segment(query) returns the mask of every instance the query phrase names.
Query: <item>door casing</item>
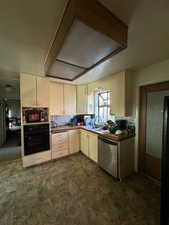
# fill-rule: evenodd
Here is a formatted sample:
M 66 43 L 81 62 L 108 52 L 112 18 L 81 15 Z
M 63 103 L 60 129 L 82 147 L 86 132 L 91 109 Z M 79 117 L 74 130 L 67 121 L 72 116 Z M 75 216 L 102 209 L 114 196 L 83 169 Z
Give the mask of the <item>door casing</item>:
M 158 83 L 149 85 L 141 86 L 140 89 L 140 102 L 139 121 L 139 171 L 142 172 L 146 173 L 146 168 L 148 169 L 150 177 L 151 176 L 157 178 L 161 176 L 161 171 L 160 173 L 158 168 L 162 167 L 161 166 L 161 160 L 159 159 L 155 159 L 155 158 L 148 155 L 146 155 L 146 126 L 147 106 L 147 97 L 148 93 L 153 92 L 164 91 L 169 90 L 169 82 L 160 82 L 162 83 Z

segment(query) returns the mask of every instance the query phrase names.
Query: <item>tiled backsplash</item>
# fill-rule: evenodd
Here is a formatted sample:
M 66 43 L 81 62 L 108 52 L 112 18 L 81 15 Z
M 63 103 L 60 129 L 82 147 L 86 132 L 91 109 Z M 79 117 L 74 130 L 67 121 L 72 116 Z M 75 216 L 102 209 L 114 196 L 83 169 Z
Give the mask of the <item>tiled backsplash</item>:
M 52 126 L 63 126 L 70 122 L 70 121 L 73 117 L 74 116 L 65 115 L 61 116 L 63 115 L 55 115 L 51 116 L 51 122 Z
M 51 122 L 52 126 L 62 126 L 66 125 L 71 122 L 71 119 L 75 116 L 71 115 L 72 116 L 68 115 L 55 115 L 51 116 Z M 120 117 L 114 116 L 111 118 L 114 123 L 117 120 L 126 120 L 128 121 L 130 125 L 135 125 L 135 118 L 133 117 Z

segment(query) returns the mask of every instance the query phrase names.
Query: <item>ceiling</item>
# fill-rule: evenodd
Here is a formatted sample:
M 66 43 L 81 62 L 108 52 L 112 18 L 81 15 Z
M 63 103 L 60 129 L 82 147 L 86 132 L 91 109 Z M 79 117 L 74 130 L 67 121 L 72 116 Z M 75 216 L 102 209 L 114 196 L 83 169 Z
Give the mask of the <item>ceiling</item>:
M 28 1 L 24 0 L 1 0 L 0 15 L 0 79 L 7 77 L 11 79 L 17 79 L 20 72 L 30 73 L 40 75 L 44 75 L 44 63 L 51 44 L 54 37 L 68 0 L 47 0 L 49 1 L 31 0 Z M 90 82 L 111 74 L 127 69 L 135 70 L 143 67 L 169 58 L 169 28 L 168 24 L 169 18 L 169 1 L 165 0 L 156 1 L 152 0 L 144 0 L 140 1 L 130 0 L 121 1 L 117 0 L 98 0 L 103 4 L 124 22 L 129 25 L 128 44 L 128 48 L 92 70 L 74 82 L 78 84 Z
M 19 80 L 12 80 L 4 79 L 0 79 L 0 99 L 20 99 L 20 85 Z M 10 87 L 8 90 L 7 86 L 11 86 Z

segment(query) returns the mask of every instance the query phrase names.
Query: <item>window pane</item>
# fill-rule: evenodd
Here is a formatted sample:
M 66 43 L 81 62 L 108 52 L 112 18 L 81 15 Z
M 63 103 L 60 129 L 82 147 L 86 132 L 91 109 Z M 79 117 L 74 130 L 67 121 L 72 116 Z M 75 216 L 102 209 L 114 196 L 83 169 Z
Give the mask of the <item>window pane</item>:
M 95 110 L 98 123 L 99 122 L 105 122 L 109 119 L 110 113 L 110 93 L 109 91 L 105 91 L 101 93 L 98 93 L 96 96 L 96 105 Z

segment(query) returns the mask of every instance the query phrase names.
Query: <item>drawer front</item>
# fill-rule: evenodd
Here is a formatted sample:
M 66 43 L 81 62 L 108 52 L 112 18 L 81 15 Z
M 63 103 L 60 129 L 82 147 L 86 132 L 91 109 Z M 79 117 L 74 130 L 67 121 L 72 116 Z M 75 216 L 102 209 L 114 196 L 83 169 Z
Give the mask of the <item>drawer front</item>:
M 63 157 L 69 155 L 69 152 L 67 151 L 62 151 L 56 152 L 58 151 L 54 152 L 56 151 L 52 151 L 52 159 L 55 159 Z
M 52 151 L 58 152 L 59 151 L 68 151 L 68 132 L 65 132 L 61 133 L 52 135 Z
M 61 144 L 52 145 L 52 151 L 58 152 L 59 151 L 68 151 L 68 143 L 59 143 Z
M 52 145 L 54 145 L 58 143 L 59 142 L 63 142 L 67 141 L 68 135 L 66 131 L 65 133 L 53 134 L 52 137 Z

